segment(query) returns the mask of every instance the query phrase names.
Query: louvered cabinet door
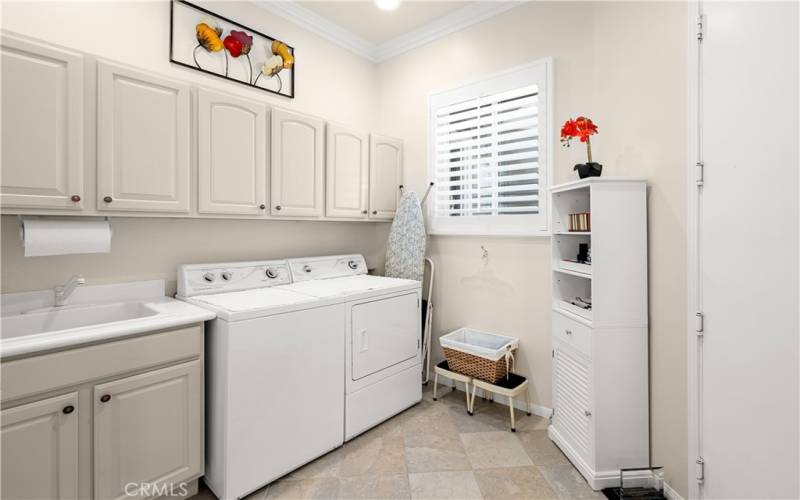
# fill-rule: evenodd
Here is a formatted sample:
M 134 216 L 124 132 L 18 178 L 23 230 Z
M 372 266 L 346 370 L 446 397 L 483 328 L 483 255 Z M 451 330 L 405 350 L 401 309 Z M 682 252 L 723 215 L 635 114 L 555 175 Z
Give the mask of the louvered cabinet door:
M 593 425 L 591 403 L 591 362 L 566 345 L 556 342 L 553 355 L 553 396 L 554 406 L 553 425 L 561 436 L 589 466 L 593 466 Z

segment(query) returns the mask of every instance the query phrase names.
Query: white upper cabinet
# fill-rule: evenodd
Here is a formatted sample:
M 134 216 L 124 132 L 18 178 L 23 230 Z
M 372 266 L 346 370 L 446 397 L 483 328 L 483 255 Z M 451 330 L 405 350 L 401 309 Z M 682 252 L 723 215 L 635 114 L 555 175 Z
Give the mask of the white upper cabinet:
M 2 154 L 0 182 L 0 203 L 3 207 L 79 209 L 83 207 L 84 129 L 84 116 L 83 55 L 56 48 L 43 43 L 24 40 L 3 34 L 0 49 L 0 64 L 2 68 Z
M 99 210 L 155 211 L 162 212 L 189 212 L 190 156 L 190 105 L 191 97 L 189 85 L 101 61 L 98 65 L 98 182 L 97 200 Z
M 324 176 L 323 149 L 324 121 L 318 118 L 275 108 L 272 112 L 271 147 L 271 214 L 281 216 L 318 217 L 323 215 Z
M 326 172 L 326 209 L 325 214 L 330 217 L 367 218 L 368 208 L 369 143 L 368 134 L 363 133 L 334 124 L 327 123 Z
M 207 90 L 199 89 L 198 96 L 198 207 L 201 213 L 260 215 L 266 213 L 267 173 L 266 160 L 267 138 L 267 107 L 257 102 Z
M 399 196 L 399 187 L 401 183 L 403 163 L 403 144 L 401 140 L 378 135 L 370 135 L 369 202 L 369 218 L 374 219 L 392 219 L 396 213 Z
M 2 430 L 0 441 L 2 448 L 2 475 L 0 482 L 0 495 L 6 499 L 78 499 L 79 450 L 78 403 L 78 394 L 74 392 L 3 410 L 1 414 Z

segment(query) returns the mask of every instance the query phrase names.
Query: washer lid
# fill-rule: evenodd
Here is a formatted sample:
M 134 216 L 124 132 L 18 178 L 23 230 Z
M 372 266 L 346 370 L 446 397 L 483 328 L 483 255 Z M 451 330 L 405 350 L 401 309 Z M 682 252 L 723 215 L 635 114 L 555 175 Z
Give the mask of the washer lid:
M 418 288 L 422 285 L 418 281 L 361 274 L 362 275 L 297 282 L 286 286 L 289 290 L 321 298 L 354 295 L 373 291 L 378 292 L 393 289 L 409 289 Z
M 271 309 L 281 309 L 287 306 L 316 302 L 318 298 L 287 290 L 283 287 L 272 287 L 234 292 L 196 296 L 192 298 L 194 302 L 206 304 L 216 309 L 220 309 L 234 313 L 249 311 L 267 311 Z

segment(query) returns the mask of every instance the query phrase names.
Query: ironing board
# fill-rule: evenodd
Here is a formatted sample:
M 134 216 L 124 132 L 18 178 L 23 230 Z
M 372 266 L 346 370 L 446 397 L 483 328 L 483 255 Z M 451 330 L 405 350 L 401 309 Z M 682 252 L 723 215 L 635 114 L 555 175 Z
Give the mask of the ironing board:
M 401 197 L 395 217 L 391 227 L 387 245 L 385 269 L 385 276 L 390 277 L 422 281 L 424 273 L 424 264 L 426 244 L 426 232 L 420 200 L 415 192 L 407 191 Z

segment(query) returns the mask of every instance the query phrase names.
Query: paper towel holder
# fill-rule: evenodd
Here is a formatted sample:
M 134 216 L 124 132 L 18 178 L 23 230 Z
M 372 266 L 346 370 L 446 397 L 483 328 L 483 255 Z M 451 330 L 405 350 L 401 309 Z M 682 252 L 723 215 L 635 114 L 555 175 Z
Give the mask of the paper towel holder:
M 39 220 L 43 219 L 60 220 L 103 220 L 109 223 L 109 230 L 113 237 L 113 228 L 111 224 L 111 220 L 109 216 L 94 217 L 74 216 L 24 216 L 19 214 L 17 215 L 19 226 L 19 231 L 20 239 L 23 243 L 25 241 L 24 222 L 25 219 L 34 219 Z

